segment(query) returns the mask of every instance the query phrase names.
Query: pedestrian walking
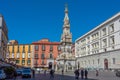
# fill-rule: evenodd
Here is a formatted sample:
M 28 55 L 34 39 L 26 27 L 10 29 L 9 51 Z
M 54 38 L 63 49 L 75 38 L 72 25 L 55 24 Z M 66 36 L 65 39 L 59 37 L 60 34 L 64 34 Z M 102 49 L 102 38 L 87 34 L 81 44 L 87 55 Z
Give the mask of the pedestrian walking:
M 81 79 L 85 78 L 84 77 L 84 72 L 82 68 L 81 73 Z
M 76 70 L 75 70 L 74 74 L 75 72 L 75 80 L 79 80 L 79 69 L 78 69 Z
M 62 71 L 62 75 L 64 75 L 64 70 L 62 69 L 61 73 Z
M 88 75 L 88 72 L 85 68 L 84 74 L 85 72 L 85 79 L 89 78 L 87 77 Z
M 35 78 L 35 70 L 34 69 L 32 70 L 33 78 Z
M 96 70 L 96 76 L 100 75 L 99 74 L 98 70 Z
M 52 68 L 50 71 L 50 80 L 53 80 L 54 78 L 54 72 L 55 72 Z

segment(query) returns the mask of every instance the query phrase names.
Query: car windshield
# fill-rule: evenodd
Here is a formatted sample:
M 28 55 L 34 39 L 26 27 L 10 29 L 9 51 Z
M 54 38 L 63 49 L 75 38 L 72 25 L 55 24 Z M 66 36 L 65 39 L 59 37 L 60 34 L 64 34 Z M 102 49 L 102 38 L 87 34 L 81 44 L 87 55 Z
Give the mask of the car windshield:
M 30 70 L 23 70 L 23 73 L 30 73 Z

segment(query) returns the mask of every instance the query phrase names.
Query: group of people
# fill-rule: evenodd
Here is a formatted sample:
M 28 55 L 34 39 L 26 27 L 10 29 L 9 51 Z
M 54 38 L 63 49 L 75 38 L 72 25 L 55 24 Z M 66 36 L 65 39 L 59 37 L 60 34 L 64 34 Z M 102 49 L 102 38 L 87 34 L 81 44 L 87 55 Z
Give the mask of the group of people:
M 85 68 L 85 70 L 81 69 L 82 70 L 77 69 L 74 71 L 75 75 L 75 79 L 78 80 L 79 80 L 79 76 L 81 75 L 81 79 L 85 79 L 83 78 L 87 79 L 88 77 L 88 72 Z

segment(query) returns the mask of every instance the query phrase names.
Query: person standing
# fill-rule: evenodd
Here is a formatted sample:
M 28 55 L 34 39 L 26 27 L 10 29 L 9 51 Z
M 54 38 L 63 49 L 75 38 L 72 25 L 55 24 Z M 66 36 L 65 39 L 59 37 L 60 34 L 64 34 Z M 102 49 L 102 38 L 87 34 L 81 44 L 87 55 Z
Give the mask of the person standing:
M 54 70 L 51 69 L 50 72 L 50 80 L 53 80 L 54 78 Z
M 81 73 L 81 79 L 85 78 L 84 77 L 84 72 L 82 68 Z
M 64 70 L 62 68 L 62 75 L 64 75 Z
M 98 70 L 96 70 L 96 76 L 98 76 L 99 72 L 98 74 Z
M 78 69 L 76 70 L 75 70 L 74 74 L 75 72 L 75 80 L 79 80 L 79 69 Z
M 34 69 L 32 70 L 33 74 L 33 78 L 35 78 L 35 70 Z
M 85 79 L 87 79 L 88 73 L 88 72 L 85 68 Z

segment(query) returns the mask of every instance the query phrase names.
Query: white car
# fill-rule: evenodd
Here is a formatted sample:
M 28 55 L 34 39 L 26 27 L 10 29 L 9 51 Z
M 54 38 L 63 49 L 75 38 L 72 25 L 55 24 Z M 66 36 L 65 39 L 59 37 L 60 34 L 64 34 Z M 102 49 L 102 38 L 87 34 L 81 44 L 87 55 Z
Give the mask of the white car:
M 6 75 L 4 71 L 5 70 L 0 70 L 0 80 L 3 79 L 7 78 L 6 77 Z

